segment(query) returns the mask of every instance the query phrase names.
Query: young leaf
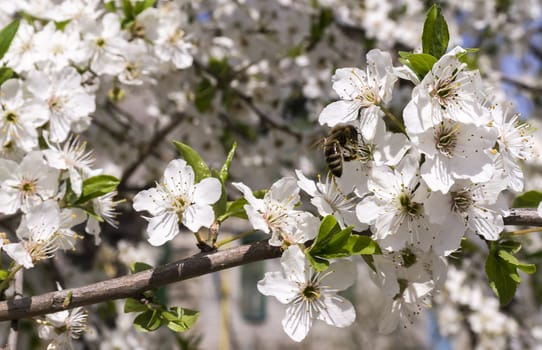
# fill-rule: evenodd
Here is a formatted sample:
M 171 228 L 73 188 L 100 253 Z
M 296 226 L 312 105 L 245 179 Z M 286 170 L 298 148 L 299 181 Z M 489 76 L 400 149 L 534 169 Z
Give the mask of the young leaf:
M 515 199 L 512 206 L 514 207 L 521 208 L 536 208 L 542 200 L 542 192 L 536 191 L 529 191 L 522 194 L 515 198 Z
M 147 306 L 143 304 L 139 301 L 133 298 L 127 298 L 124 305 L 124 313 L 139 312 L 143 312 L 148 310 Z
M 12 69 L 7 67 L 3 67 L 1 68 L 0 69 L 0 85 L 1 85 L 6 81 L 14 76 L 14 73 Z
M 162 320 L 160 316 L 160 311 L 156 309 L 154 310 L 148 310 L 140 314 L 135 318 L 133 322 L 136 329 L 143 332 L 151 332 L 157 330 L 162 324 Z
M 150 265 L 143 262 L 135 262 L 131 264 L 130 265 L 130 270 L 132 273 L 136 273 L 153 268 L 154 267 Z
M 141 0 L 143 1 L 138 1 L 135 3 L 134 10 L 134 15 L 136 16 L 148 8 L 153 6 L 156 1 L 157 0 Z
M 20 20 L 16 19 L 2 29 L 0 32 L 0 59 L 2 59 L 9 48 L 17 32 L 18 28 L 20 24 Z
M 326 260 L 334 258 L 346 257 L 354 255 L 364 255 L 381 254 L 379 246 L 370 237 L 358 235 L 353 235 L 351 226 L 341 230 L 336 220 L 333 216 L 329 215 L 322 221 L 318 235 L 312 246 L 306 250 L 306 254 L 311 264 L 318 272 L 327 269 L 329 264 Z
M 98 176 L 91 177 L 83 181 L 82 190 L 81 196 L 77 199 L 76 204 L 84 203 L 92 199 L 102 196 L 115 190 L 119 183 L 119 179 L 113 176 L 109 175 L 96 175 Z
M 486 274 L 488 278 L 490 286 L 499 299 L 501 305 L 506 305 L 513 299 L 518 285 L 518 276 L 515 268 L 504 261 L 494 254 L 490 253 L 486 261 L 486 267 L 485 265 Z
M 211 106 L 213 100 L 216 94 L 217 90 L 216 86 L 209 79 L 204 77 L 200 82 L 196 85 L 194 95 L 195 93 L 194 102 L 196 107 L 198 111 L 202 113 L 207 111 Z
M 226 211 L 222 215 L 218 216 L 217 221 L 221 222 L 225 221 L 228 217 L 236 217 L 247 220 L 248 218 L 244 209 L 244 205 L 248 204 L 247 200 L 243 197 L 233 201 L 227 202 Z M 258 190 L 253 192 L 254 197 L 260 199 L 265 196 L 266 190 Z
M 498 254 L 499 257 L 510 265 L 514 266 L 518 268 L 524 272 L 530 274 L 532 274 L 536 272 L 536 266 L 533 264 L 524 263 L 520 262 L 517 258 L 505 250 L 500 250 L 499 249 Z
M 203 179 L 212 176 L 210 169 L 200 156 L 194 149 L 187 145 L 183 143 L 176 141 L 172 141 L 188 164 L 193 168 L 195 175 L 195 182 L 198 183 Z
M 185 331 L 189 329 L 194 325 L 197 320 L 199 316 L 199 312 L 194 310 L 186 309 L 178 307 L 174 307 L 167 311 L 163 311 L 161 316 L 166 323 L 167 327 L 176 332 L 181 332 Z
M 438 59 L 445 54 L 448 46 L 449 38 L 448 26 L 439 5 L 434 4 L 428 12 L 424 25 L 422 36 L 422 43 L 423 53 L 431 55 Z
M 237 143 L 235 142 L 234 141 L 231 148 L 223 165 L 220 170 L 219 175 L 218 177 L 220 181 L 224 184 L 228 177 L 229 171 L 230 166 L 232 161 L 237 147 Z
M 400 62 L 404 64 L 408 67 L 415 72 L 419 79 L 422 80 L 428 72 L 430 72 L 433 66 L 437 61 L 437 59 L 431 55 L 427 54 L 412 54 L 403 52 L 401 55 Z

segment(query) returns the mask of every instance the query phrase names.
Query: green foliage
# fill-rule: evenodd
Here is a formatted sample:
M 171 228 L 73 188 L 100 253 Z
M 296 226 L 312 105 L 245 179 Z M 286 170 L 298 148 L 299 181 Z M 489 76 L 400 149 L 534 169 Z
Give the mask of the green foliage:
M 449 38 L 448 26 L 439 6 L 435 4 L 429 10 L 425 21 L 422 36 L 422 43 L 423 53 L 433 56 L 438 59 L 445 54 L 448 46 Z
M 104 5 L 105 9 L 109 12 L 116 12 L 116 6 L 115 1 L 107 1 L 109 2 L 105 2 Z
M 81 195 L 73 204 L 77 205 L 85 203 L 95 198 L 102 196 L 115 190 L 120 182 L 116 177 L 109 175 L 98 175 L 89 178 L 83 181 L 82 187 L 82 191 Z
M 213 100 L 217 92 L 217 88 L 209 78 L 203 77 L 197 85 L 196 85 L 194 93 L 195 95 L 194 102 L 196 107 L 198 111 L 202 113 L 208 111 L 210 108 Z
M 161 315 L 167 326 L 169 328 L 175 332 L 181 332 L 185 331 L 189 329 L 194 325 L 198 318 L 199 312 L 194 310 L 186 309 L 178 307 L 173 307 L 168 311 L 164 311 Z
M 330 8 L 321 8 L 317 16 L 313 16 L 311 21 L 310 34 L 310 42 L 316 42 L 320 40 L 325 32 L 326 28 L 332 23 L 334 18 L 333 15 L 333 10 Z
M 542 200 L 542 192 L 536 191 L 529 191 L 522 194 L 515 198 L 515 199 L 512 206 L 514 207 L 521 208 L 536 208 Z
M 416 54 L 405 52 L 399 52 L 400 57 L 399 61 L 411 69 L 417 76 L 421 81 L 429 71 L 430 72 L 433 66 L 438 60 L 433 56 L 425 53 L 420 54 Z
M 381 254 L 381 251 L 377 243 L 367 236 L 352 234 L 352 227 L 350 226 L 342 230 L 335 219 L 332 215 L 328 215 L 322 220 L 317 237 L 311 246 L 306 250 L 306 254 L 313 267 L 318 271 L 322 271 L 327 269 L 329 265 L 328 259 L 346 257 L 354 255 L 366 255 Z
M 154 267 L 150 265 L 143 262 L 132 262 L 134 263 L 130 264 L 130 269 L 131 273 L 136 273 L 150 269 L 151 269 Z
M 21 21 L 17 19 L 13 21 L 2 29 L 0 32 L 0 59 L 2 59 L 9 48 L 18 30 Z
M 248 220 L 247 214 L 244 209 L 244 205 L 248 204 L 247 200 L 243 197 L 233 201 L 228 201 L 225 212 L 219 216 L 217 220 L 220 222 L 226 221 L 225 220 L 230 217 L 237 217 L 243 219 Z M 252 192 L 255 197 L 260 199 L 264 197 L 267 190 L 259 190 Z
M 187 145 L 181 142 L 173 141 L 174 145 L 175 145 L 182 156 L 186 161 L 193 169 L 195 174 L 195 179 L 196 183 L 200 182 L 203 178 L 211 177 L 211 172 L 208 166 L 201 157 L 194 149 Z
M 191 328 L 197 320 L 199 315 L 198 311 L 176 307 L 168 308 L 164 305 L 150 302 L 146 303 L 140 301 L 133 298 L 127 298 L 124 307 L 124 313 L 139 312 L 139 313 L 134 320 L 134 326 L 138 331 L 145 332 L 151 332 L 156 330 L 165 325 L 174 332 L 183 332 Z
M 9 79 L 11 79 L 15 74 L 11 68 L 5 67 L 1 67 L 0 70 L 0 85 L 4 84 L 3 83 Z
M 485 270 L 490 286 L 499 299 L 501 305 L 506 305 L 512 300 L 515 294 L 517 287 L 521 281 L 518 269 L 526 273 L 533 274 L 536 270 L 535 265 L 520 262 L 514 255 L 521 249 L 520 243 L 509 241 L 503 242 L 491 242 L 490 247 L 490 251 L 486 261 Z
M 220 170 L 219 175 L 218 177 L 222 184 L 226 184 L 225 183 L 228 177 L 230 167 L 237 147 L 237 143 L 235 142 L 234 142 L 231 147 L 231 148 L 223 165 Z
M 156 330 L 162 326 L 162 320 L 161 315 L 159 310 L 155 309 L 153 310 L 148 310 L 136 316 L 133 322 L 134 326 L 138 331 L 145 332 L 151 332 Z

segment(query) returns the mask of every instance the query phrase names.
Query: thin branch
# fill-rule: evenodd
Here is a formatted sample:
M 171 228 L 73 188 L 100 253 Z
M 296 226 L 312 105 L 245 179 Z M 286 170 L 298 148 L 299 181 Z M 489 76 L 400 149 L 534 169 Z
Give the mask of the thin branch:
M 507 225 L 527 226 L 531 226 L 542 227 L 542 217 L 538 216 L 537 209 L 531 208 L 511 208 L 508 216 L 504 217 L 504 224 Z
M 542 93 L 542 86 L 536 85 L 532 83 L 508 76 L 502 76 L 501 79 L 504 82 L 512 84 L 521 89 L 526 90 L 533 93 Z
M 253 244 L 240 246 L 235 248 L 209 253 L 201 253 L 188 258 L 134 274 L 99 282 L 81 287 L 52 292 L 36 296 L 0 302 L 0 321 L 19 319 L 48 314 L 75 307 L 88 305 L 110 300 L 132 297 L 138 298 L 144 291 L 229 268 L 263 260 L 280 257 L 282 253 L 280 248 L 271 246 L 265 240 Z M 537 226 L 542 227 L 542 220 L 535 209 L 512 208 L 509 215 L 503 219 L 506 225 L 530 226 Z M 71 292 L 71 301 L 67 304 L 68 296 Z
M 126 184 L 135 171 L 143 164 L 145 159 L 154 152 L 159 144 L 164 141 L 167 135 L 173 131 L 181 122 L 184 118 L 184 115 L 175 114 L 169 123 L 156 132 L 151 140 L 147 144 L 143 145 L 138 157 L 124 172 L 118 188 L 124 189 Z
M 178 261 L 134 274 L 99 282 L 81 287 L 52 292 L 36 296 L 0 302 L 0 321 L 19 319 L 48 314 L 75 307 L 88 305 L 110 300 L 132 297 L 139 297 L 144 291 L 160 287 L 169 284 L 252 262 L 279 257 L 281 253 L 280 248 L 270 246 L 265 240 L 249 245 L 245 245 L 230 249 L 209 254 L 200 254 Z M 71 293 L 71 301 L 67 303 L 69 293 Z
M 18 340 L 19 320 L 15 319 L 11 321 L 7 344 L 8 349 L 12 349 L 13 350 L 17 349 L 18 344 Z M 24 270 L 19 270 L 16 274 L 14 284 L 14 300 L 17 300 L 21 298 L 23 294 L 23 281 L 24 275 L 23 277 Z

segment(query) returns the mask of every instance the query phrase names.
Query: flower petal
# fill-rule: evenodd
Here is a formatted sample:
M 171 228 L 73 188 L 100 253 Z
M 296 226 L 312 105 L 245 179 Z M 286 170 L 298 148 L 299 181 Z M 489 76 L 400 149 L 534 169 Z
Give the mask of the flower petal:
M 198 204 L 212 204 L 218 201 L 221 195 L 222 191 L 222 186 L 219 180 L 213 177 L 209 177 L 202 180 L 197 184 L 195 186 L 193 197 L 193 201 Z
M 150 244 L 154 246 L 158 246 L 162 245 L 173 238 L 180 233 L 177 214 L 173 212 L 167 212 L 161 215 L 153 217 L 149 220 L 149 224 L 147 230 L 149 236 L 148 240 Z
M 206 204 L 201 205 L 199 204 L 193 204 L 188 207 L 183 214 L 182 222 L 187 228 L 193 232 L 197 232 L 201 227 L 210 227 L 214 221 L 215 217 L 214 212 L 211 206 Z

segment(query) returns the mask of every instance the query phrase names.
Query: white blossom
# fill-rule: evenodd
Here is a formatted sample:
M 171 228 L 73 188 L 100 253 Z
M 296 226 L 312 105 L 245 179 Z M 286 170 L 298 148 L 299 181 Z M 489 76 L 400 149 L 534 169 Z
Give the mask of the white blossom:
M 350 260 L 341 260 L 331 263 L 327 271 L 321 272 L 314 271 L 300 248 L 296 245 L 291 245 L 283 254 L 280 261 L 284 272 L 266 272 L 264 279 L 258 282 L 258 289 L 263 295 L 276 297 L 279 302 L 288 305 L 285 317 L 282 322 L 284 330 L 292 340 L 300 342 L 306 337 L 313 323 L 317 319 L 336 327 L 347 327 L 354 322 L 356 315 L 353 305 L 347 300 L 336 293 L 347 288 L 353 283 L 356 276 L 356 267 Z
M 271 233 L 271 238 L 269 242 L 271 245 L 280 246 L 285 241 L 291 244 L 298 243 L 303 243 L 315 237 L 318 229 L 319 220 L 307 212 L 297 210 L 293 209 L 300 200 L 299 189 L 294 178 L 290 177 L 285 177 L 275 182 L 264 196 L 263 199 L 256 198 L 253 194 L 249 187 L 241 183 L 232 183 L 236 188 L 242 192 L 248 203 L 244 207 L 247 214 L 248 218 L 254 229 L 262 231 L 266 233 Z
M 332 127 L 338 124 L 351 122 L 359 118 L 361 132 L 364 138 L 369 140 L 373 139 L 378 118 L 382 115 L 379 105 L 388 103 L 391 99 L 392 89 L 397 78 L 393 72 L 391 57 L 389 53 L 374 49 L 367 54 L 367 66 L 366 71 L 355 68 L 341 68 L 337 70 L 332 78 L 333 82 L 333 88 L 341 99 L 326 106 L 320 114 L 319 119 L 320 124 L 326 124 Z
M 180 222 L 190 230 L 196 232 L 202 227 L 210 227 L 214 221 L 215 217 L 211 204 L 215 203 L 221 196 L 221 185 L 219 180 L 215 178 L 206 178 L 195 184 L 195 177 L 193 168 L 182 159 L 171 160 L 165 170 L 163 180 L 154 188 L 139 192 L 133 199 L 133 208 L 138 211 L 147 210 L 151 215 L 147 231 L 149 235 L 149 242 L 156 246 L 161 245 L 174 238 L 180 231 L 178 223 Z

